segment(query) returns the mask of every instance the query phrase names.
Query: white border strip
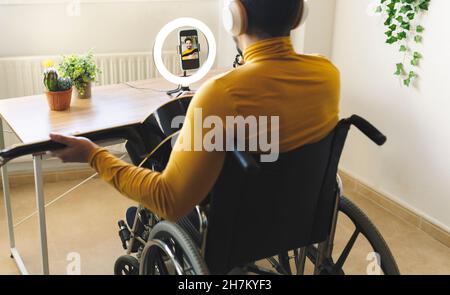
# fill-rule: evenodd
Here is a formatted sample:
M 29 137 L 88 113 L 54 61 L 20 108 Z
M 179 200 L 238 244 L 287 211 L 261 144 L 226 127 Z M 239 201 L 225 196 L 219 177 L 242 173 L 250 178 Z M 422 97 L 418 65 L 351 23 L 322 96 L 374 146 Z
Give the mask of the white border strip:
M 183 3 L 208 2 L 212 2 L 215 0 L 79 0 L 81 4 L 125 4 L 130 3 L 128 4 L 135 3 Z M 71 0 L 0 0 L 0 6 L 10 6 L 33 5 L 57 5 L 68 4 L 72 2 Z

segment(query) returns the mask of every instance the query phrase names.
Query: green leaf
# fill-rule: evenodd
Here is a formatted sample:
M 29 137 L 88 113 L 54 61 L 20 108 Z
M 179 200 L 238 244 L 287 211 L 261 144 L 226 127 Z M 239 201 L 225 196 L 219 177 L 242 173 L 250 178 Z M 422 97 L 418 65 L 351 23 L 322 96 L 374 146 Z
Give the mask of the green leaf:
M 413 11 L 413 7 L 410 5 L 404 5 L 406 6 L 402 6 L 400 10 L 400 13 L 404 13 L 404 14 L 410 11 Z
M 407 37 L 407 35 L 405 31 L 401 31 L 403 32 L 398 33 L 396 37 L 397 37 L 398 40 L 406 39 Z
M 406 22 L 404 22 L 401 24 L 401 28 L 402 28 L 409 31 L 410 29 L 410 23 Z
M 424 10 L 428 11 L 430 2 L 429 0 L 425 0 L 421 3 L 420 3 L 418 7 L 422 10 Z
M 387 39 L 386 42 L 386 43 L 391 44 L 392 44 L 398 41 L 399 40 L 395 37 L 391 37 Z
M 405 70 L 404 72 L 404 67 L 403 63 L 397 63 L 396 66 L 396 72 L 393 74 L 399 76 L 403 74 L 404 74 Z
M 416 27 L 416 32 L 418 33 L 422 33 L 425 29 L 423 26 L 419 25 Z
M 408 50 L 408 49 L 405 45 L 401 45 L 399 51 L 402 52 L 407 52 Z
M 417 75 L 414 71 L 410 71 L 408 75 L 408 78 L 413 79 L 411 78 L 416 78 L 417 76 Z
M 417 75 L 414 71 L 410 71 L 407 77 L 407 78 L 404 79 L 403 82 L 405 86 L 409 87 L 414 79 L 418 76 Z

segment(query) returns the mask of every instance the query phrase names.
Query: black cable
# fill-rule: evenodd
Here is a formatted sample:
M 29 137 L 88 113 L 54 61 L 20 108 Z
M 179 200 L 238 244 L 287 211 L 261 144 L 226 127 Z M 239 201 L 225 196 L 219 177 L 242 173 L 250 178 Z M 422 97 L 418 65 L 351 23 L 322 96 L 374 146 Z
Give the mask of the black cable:
M 122 83 L 129 87 L 134 89 L 141 90 L 149 90 L 157 92 L 166 92 L 169 90 L 157 89 L 153 88 L 139 87 L 134 86 L 127 82 Z
M 242 55 L 238 54 L 237 54 L 233 63 L 233 68 L 237 68 L 238 66 L 242 66 L 243 64 L 239 61 L 242 59 Z

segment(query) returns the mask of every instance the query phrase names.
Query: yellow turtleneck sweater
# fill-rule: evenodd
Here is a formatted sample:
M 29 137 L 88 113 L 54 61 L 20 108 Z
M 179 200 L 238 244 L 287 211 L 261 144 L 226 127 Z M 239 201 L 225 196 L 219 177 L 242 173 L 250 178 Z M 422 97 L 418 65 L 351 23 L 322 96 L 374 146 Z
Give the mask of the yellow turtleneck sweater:
M 295 54 L 289 37 L 259 41 L 247 48 L 244 53 L 245 65 L 239 68 L 214 78 L 203 85 L 194 96 L 187 113 L 186 119 L 193 123 L 194 109 L 201 108 L 203 118 L 212 115 L 220 117 L 225 122 L 225 116 L 279 116 L 279 152 L 286 152 L 307 144 L 317 142 L 326 136 L 338 123 L 340 82 L 338 70 L 324 57 Z M 182 151 L 180 139 L 190 137 L 194 142 L 194 128 L 185 128 L 186 124 L 182 129 L 166 169 L 161 173 L 133 166 L 118 159 L 102 148 L 95 150 L 90 157 L 90 164 L 104 180 L 111 184 L 124 195 L 142 204 L 162 218 L 175 221 L 187 214 L 208 195 L 221 171 L 225 157 L 225 152 Z

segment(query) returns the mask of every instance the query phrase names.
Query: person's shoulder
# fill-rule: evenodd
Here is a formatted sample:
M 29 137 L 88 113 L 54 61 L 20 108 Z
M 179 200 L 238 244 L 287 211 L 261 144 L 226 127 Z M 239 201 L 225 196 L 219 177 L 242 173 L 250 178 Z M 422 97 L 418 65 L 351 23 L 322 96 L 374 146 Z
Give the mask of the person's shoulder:
M 194 101 L 199 104 L 206 103 L 211 100 L 218 101 L 220 97 L 226 96 L 228 87 L 227 86 L 227 77 L 231 71 L 225 71 L 210 78 L 204 82 L 196 92 L 194 97 Z
M 228 89 L 232 89 L 236 86 L 242 87 L 242 86 L 250 84 L 258 74 L 258 72 L 265 71 L 259 65 L 250 63 L 248 63 L 228 71 L 219 75 L 214 78 L 218 83 L 224 86 Z
M 310 54 L 302 55 L 306 57 L 307 57 L 324 66 L 327 67 L 332 70 L 339 72 L 338 68 L 334 64 L 329 58 L 321 54 L 315 53 L 317 54 Z
M 201 86 L 196 92 L 191 101 L 190 107 L 197 108 L 202 108 L 204 111 L 204 113 L 215 113 L 220 114 L 224 112 L 224 111 L 231 114 L 234 109 L 234 104 L 231 93 L 230 85 L 227 81 L 227 76 L 231 73 L 228 71 L 217 75 L 211 78 L 204 82 Z
M 206 81 L 199 90 L 203 91 L 208 90 L 219 90 L 224 91 L 230 88 L 228 87 L 233 84 L 237 76 L 240 76 L 239 72 L 241 72 L 241 68 L 238 68 L 234 69 L 224 70 L 223 72 L 216 75 Z
M 233 77 L 235 77 L 237 73 L 241 71 L 241 68 L 233 68 L 235 69 L 231 69 L 224 71 L 225 72 L 219 74 L 212 78 L 214 80 L 220 83 L 226 83 L 233 79 Z
M 205 81 L 201 86 L 198 91 L 199 92 L 209 91 L 214 90 L 218 90 L 222 88 L 221 85 L 223 82 L 223 77 L 227 75 L 229 71 L 228 71 L 221 73 L 214 76 Z

